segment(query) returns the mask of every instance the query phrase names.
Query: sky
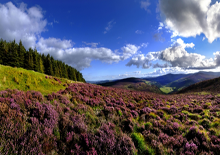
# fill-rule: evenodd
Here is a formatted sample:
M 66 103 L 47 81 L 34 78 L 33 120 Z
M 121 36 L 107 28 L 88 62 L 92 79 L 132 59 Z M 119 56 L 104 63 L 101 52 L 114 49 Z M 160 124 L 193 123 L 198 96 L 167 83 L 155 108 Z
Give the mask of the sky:
M 26 49 L 33 48 L 37 48 L 38 53 L 50 54 L 56 59 L 64 62 L 80 71 L 85 79 L 87 81 L 110 80 L 131 77 L 142 77 L 157 76 L 172 73 L 191 73 L 201 71 L 220 71 L 220 4 L 218 0 L 114 0 L 46 0 L 12 0 L 12 1 L 0 0 L 0 38 L 7 41 L 11 41 L 15 40 L 17 43 L 21 40 Z

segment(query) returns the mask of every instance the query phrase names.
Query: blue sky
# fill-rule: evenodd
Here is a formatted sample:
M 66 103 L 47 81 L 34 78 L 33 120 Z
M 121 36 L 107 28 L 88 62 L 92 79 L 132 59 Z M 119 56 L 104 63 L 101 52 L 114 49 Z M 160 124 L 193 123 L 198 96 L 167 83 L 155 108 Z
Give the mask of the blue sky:
M 138 77 L 155 76 L 170 73 L 186 73 L 195 72 L 203 70 L 210 71 L 220 71 L 219 67 L 220 63 L 220 39 L 220 3 L 215 0 L 132 0 L 85 0 L 77 1 L 67 0 L 63 1 L 55 0 L 51 1 L 15 0 L 9 1 L 1 0 L 0 5 L 0 38 L 9 41 L 16 40 L 17 43 L 21 39 L 26 48 L 32 47 L 36 47 L 40 53 L 50 54 L 56 59 L 63 61 L 81 71 L 85 79 L 90 81 L 101 80 L 109 80 L 130 77 Z

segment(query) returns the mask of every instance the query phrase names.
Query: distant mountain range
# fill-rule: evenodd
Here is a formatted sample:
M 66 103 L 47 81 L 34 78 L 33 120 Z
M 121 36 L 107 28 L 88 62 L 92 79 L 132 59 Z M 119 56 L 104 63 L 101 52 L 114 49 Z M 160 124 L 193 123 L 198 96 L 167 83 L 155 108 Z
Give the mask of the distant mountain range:
M 163 93 L 156 84 L 157 83 L 153 82 L 147 81 L 143 79 L 137 78 L 131 77 L 133 78 L 129 78 L 118 80 L 113 81 L 111 82 L 101 83 L 98 85 L 109 87 L 119 88 L 131 90 L 141 91 L 148 92 Z
M 117 80 L 109 81 L 109 80 L 93 82 L 86 81 L 89 83 L 97 84 L 102 86 L 120 88 L 132 90 L 143 91 L 159 93 L 163 93 L 167 94 L 174 93 L 183 89 L 191 85 L 202 81 L 220 77 L 220 72 L 208 72 L 200 71 L 200 72 L 189 74 L 169 74 L 156 77 L 138 78 L 129 78 Z

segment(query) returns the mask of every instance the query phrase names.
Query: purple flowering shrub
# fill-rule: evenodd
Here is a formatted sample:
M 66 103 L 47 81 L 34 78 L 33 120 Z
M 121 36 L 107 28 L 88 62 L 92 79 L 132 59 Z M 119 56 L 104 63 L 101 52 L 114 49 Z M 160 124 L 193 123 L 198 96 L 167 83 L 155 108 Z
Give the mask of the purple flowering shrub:
M 0 91 L 0 154 L 89 154 L 93 155 L 104 154 L 139 154 L 143 153 L 152 154 L 218 154 L 220 151 L 219 127 L 220 111 L 220 98 L 217 94 L 207 95 L 186 94 L 174 95 L 163 95 L 113 88 L 108 88 L 90 84 L 80 83 L 69 84 L 66 89 L 44 96 L 40 93 L 35 91 L 29 91 L 25 92 L 17 90 L 10 90 Z M 46 77 L 55 80 L 51 77 Z

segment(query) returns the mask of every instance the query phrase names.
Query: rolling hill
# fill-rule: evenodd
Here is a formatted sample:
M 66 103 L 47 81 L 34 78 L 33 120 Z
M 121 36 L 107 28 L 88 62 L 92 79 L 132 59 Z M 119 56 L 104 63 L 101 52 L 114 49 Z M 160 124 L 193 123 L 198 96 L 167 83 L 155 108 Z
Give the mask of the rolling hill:
M 188 76 L 192 74 L 170 74 L 172 73 L 156 77 L 145 78 L 141 78 L 146 80 L 149 81 L 156 82 L 162 86 L 166 85 L 181 78 L 187 77 Z
M 117 88 L 121 88 L 131 90 L 144 91 L 149 92 L 162 93 L 169 94 L 174 93 L 182 89 L 198 82 L 211 79 L 216 78 L 220 76 L 220 72 L 196 72 L 198 73 L 188 74 L 169 74 L 161 76 L 156 77 L 140 78 L 129 78 L 111 81 L 109 82 L 104 81 L 100 83 L 96 83 L 102 86 L 112 87 Z
M 133 90 L 137 91 L 152 92 L 161 94 L 163 93 L 156 84 L 155 82 L 151 82 L 143 79 L 137 78 L 127 78 L 125 79 L 117 80 L 110 82 L 103 83 L 99 84 L 99 85 L 107 87 L 121 88 L 122 89 Z
M 177 92 L 177 94 L 183 93 L 196 92 L 203 92 L 216 93 L 220 93 L 220 77 L 212 79 L 199 82 L 191 85 Z
M 174 88 L 172 92 L 170 93 L 173 93 L 189 86 L 198 82 L 200 82 L 206 80 L 212 79 L 220 76 L 220 73 L 206 72 L 200 72 L 192 74 L 191 74 L 182 78 L 179 79 L 164 86 L 166 87 L 170 87 Z
M 69 80 L 65 78 L 60 78 L 49 76 L 45 74 L 36 72 L 31 70 L 27 70 L 22 68 L 15 68 L 8 66 L 0 65 L 0 90 L 11 89 L 16 89 L 24 91 L 31 90 L 39 91 L 40 92 L 45 95 L 50 93 L 59 91 L 61 89 L 65 89 L 68 84 L 76 82 L 76 81 Z

